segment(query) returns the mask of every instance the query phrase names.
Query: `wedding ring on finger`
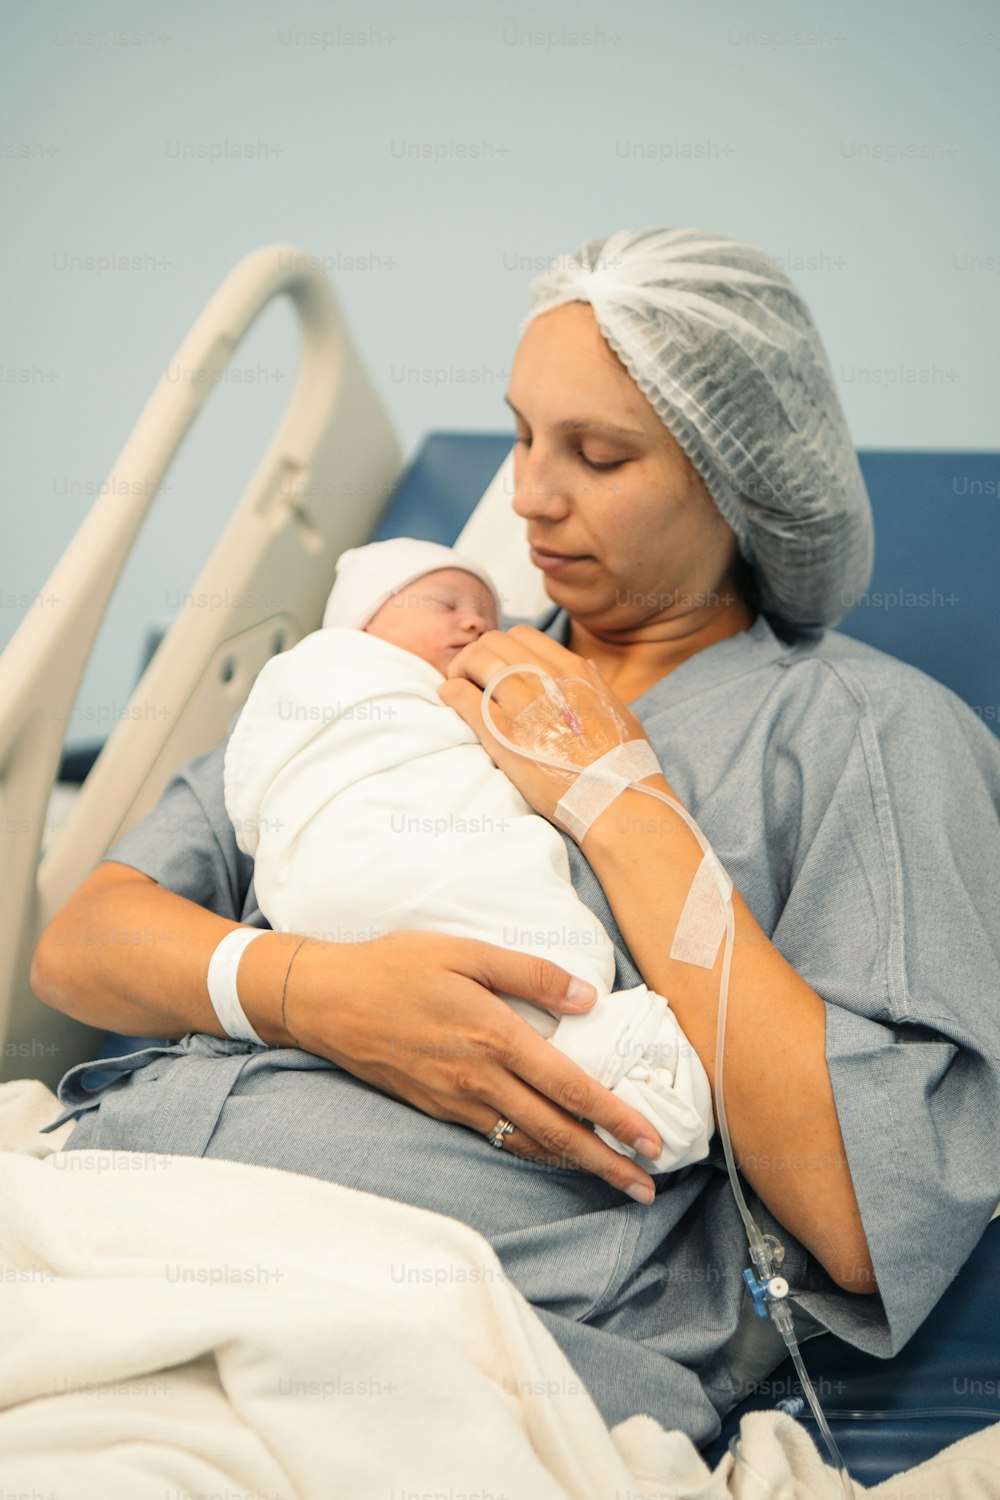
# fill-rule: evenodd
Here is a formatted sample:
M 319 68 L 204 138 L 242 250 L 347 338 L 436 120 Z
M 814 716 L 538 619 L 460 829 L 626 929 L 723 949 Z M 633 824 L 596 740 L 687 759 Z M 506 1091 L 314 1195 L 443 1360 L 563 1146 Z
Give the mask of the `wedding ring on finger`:
M 512 1122 L 502 1116 L 486 1137 L 491 1145 L 503 1150 L 504 1136 L 511 1133 L 515 1128 Z

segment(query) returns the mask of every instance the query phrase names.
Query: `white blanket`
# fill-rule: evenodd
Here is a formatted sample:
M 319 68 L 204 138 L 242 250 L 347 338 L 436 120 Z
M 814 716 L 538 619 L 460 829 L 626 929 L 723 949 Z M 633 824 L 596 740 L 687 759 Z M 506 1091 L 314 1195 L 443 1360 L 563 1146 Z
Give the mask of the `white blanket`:
M 614 946 L 572 885 L 565 843 L 556 829 L 533 810 L 457 713 L 437 697 L 442 674 L 413 653 L 359 631 L 334 628 L 317 631 L 264 665 L 227 744 L 224 768 L 225 801 L 241 847 L 255 859 L 254 884 L 261 910 L 273 927 L 340 943 L 402 930 L 427 930 L 488 941 L 516 951 L 541 954 L 595 985 L 599 998 L 590 1014 L 561 1019 L 515 997 L 503 997 L 562 1052 L 651 1121 L 664 1144 L 656 1159 L 638 1158 L 652 1172 L 675 1170 L 705 1158 L 714 1126 L 710 1086 L 704 1068 L 663 997 L 641 986 L 611 994 L 615 976 Z M 635 1154 L 601 1129 L 602 1139 L 624 1154 Z
M 840 1500 L 840 1486 L 802 1426 L 773 1412 L 745 1418 L 741 1429 L 746 1466 L 735 1474 L 727 1457 L 712 1475 L 686 1437 L 640 1415 L 608 1430 L 565 1357 L 479 1235 L 454 1220 L 318 1180 L 212 1160 L 91 1152 L 49 1154 L 56 1138 L 37 1136 L 38 1126 L 57 1115 L 55 1099 L 38 1083 L 0 1086 L 0 1278 L 3 1284 L 4 1337 L 0 1344 L 0 1470 L 6 1495 L 58 1496 L 62 1500 L 172 1500 L 204 1494 L 277 1500 L 403 1500 L 412 1494 L 506 1500 L 726 1500 Z M 867 1493 L 882 1500 L 965 1500 L 998 1494 L 1000 1425 Z

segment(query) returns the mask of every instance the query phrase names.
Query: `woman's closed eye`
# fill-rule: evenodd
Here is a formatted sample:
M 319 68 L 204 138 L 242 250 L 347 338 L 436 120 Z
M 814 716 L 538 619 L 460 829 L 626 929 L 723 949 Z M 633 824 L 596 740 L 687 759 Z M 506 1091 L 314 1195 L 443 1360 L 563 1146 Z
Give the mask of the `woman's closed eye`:
M 587 459 L 581 452 L 580 456 L 582 460 L 589 468 L 599 471 L 607 471 L 615 469 L 624 465 L 628 460 L 620 460 L 601 463 Z
M 596 471 L 609 471 L 617 468 L 629 461 L 625 459 L 607 462 L 598 462 L 587 458 L 581 450 L 578 455 L 582 462 L 589 468 Z M 515 439 L 515 445 L 520 444 L 527 448 L 531 447 L 530 440 L 518 435 Z

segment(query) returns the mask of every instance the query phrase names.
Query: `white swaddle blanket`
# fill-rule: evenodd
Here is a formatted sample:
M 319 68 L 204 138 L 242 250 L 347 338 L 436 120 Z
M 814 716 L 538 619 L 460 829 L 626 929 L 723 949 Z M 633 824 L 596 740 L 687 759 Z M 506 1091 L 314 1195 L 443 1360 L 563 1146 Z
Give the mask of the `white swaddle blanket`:
M 273 927 L 333 942 L 366 940 L 401 930 L 426 930 L 468 937 L 547 957 L 596 987 L 599 999 L 588 1013 L 560 1018 L 516 997 L 502 997 L 567 1056 L 648 1118 L 662 1136 L 663 1152 L 653 1161 L 636 1158 L 648 1171 L 670 1171 L 704 1158 L 713 1129 L 711 1094 L 706 1072 L 663 997 L 643 987 L 613 993 L 615 953 L 605 931 L 574 891 L 563 839 L 493 763 L 473 731 L 436 694 L 442 673 L 412 652 L 354 629 L 319 630 L 264 665 L 227 745 L 224 773 L 226 806 L 240 847 L 255 859 L 254 885 L 261 910 Z M 598 1127 L 598 1135 L 624 1154 L 635 1154 Z

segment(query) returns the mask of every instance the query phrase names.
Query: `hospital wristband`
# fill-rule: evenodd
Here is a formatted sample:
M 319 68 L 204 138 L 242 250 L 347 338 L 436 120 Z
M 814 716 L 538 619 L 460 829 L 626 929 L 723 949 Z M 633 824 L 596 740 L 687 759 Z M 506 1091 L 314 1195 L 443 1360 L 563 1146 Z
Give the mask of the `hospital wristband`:
M 236 981 L 237 970 L 244 951 L 254 939 L 264 935 L 265 929 L 246 926 L 239 926 L 226 934 L 215 948 L 208 966 L 207 983 L 209 998 L 224 1034 L 232 1039 L 250 1041 L 262 1046 L 266 1045 L 246 1017 L 238 996 Z

